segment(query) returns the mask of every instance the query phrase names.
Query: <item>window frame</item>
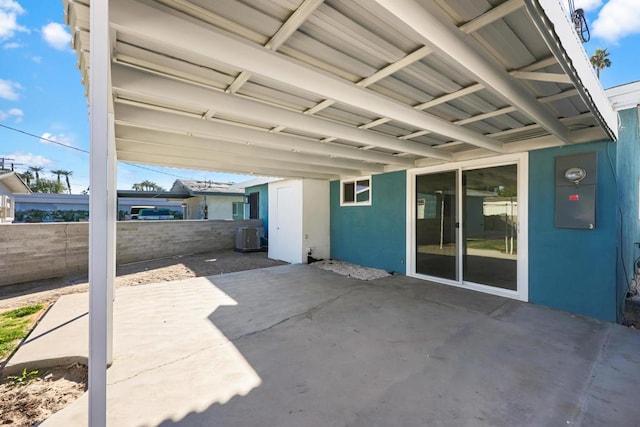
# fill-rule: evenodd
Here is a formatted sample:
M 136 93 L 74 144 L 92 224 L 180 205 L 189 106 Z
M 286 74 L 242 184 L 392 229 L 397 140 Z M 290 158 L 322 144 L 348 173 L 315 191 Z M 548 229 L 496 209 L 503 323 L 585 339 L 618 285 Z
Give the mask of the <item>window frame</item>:
M 372 204 L 373 187 L 372 182 L 372 175 L 364 176 L 344 179 L 340 179 L 340 206 L 371 206 Z M 345 185 L 353 183 L 353 201 L 345 201 Z M 358 191 L 358 187 L 357 183 L 364 180 L 368 180 L 368 186 L 366 190 Z M 369 195 L 368 200 L 364 201 L 357 201 L 358 194 L 368 191 Z

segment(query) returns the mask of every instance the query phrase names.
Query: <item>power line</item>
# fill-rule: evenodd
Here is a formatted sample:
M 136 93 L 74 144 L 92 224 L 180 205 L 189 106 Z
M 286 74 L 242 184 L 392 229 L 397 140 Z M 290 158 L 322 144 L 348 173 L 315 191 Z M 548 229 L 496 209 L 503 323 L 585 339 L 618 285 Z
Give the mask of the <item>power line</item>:
M 147 170 L 154 172 L 171 176 L 182 179 L 192 179 L 190 178 L 189 178 L 174 174 L 162 171 L 157 170 L 143 166 L 136 164 L 121 162 L 126 165 L 139 168 Z
M 15 128 L 1 124 L 0 123 L 0 127 L 1 127 L 20 133 L 42 140 L 62 146 L 68 148 L 78 151 L 83 152 L 88 154 L 89 151 L 76 147 L 56 141 L 52 139 L 46 138 Z
M 62 143 L 58 141 L 40 136 L 9 126 L 0 123 L 0 127 L 1 127 L 29 136 L 55 144 L 59 145 L 63 147 L 89 154 L 89 151 L 67 144 Z M 123 162 L 124 164 L 146 170 L 165 175 L 171 176 L 182 179 L 191 179 L 186 177 L 185 177 L 162 171 L 157 170 L 139 165 Z

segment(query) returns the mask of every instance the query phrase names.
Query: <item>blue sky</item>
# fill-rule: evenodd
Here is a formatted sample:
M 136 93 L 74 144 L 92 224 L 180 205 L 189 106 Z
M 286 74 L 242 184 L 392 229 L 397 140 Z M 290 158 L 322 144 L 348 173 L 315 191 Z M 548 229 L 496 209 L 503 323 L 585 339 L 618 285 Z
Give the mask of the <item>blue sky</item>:
M 0 157 L 15 159 L 17 171 L 24 171 L 29 166 L 44 166 L 45 170 L 60 169 L 72 171 L 71 181 L 73 193 L 79 193 L 89 185 L 88 154 L 79 150 L 89 150 L 89 132 L 88 113 L 80 73 L 76 67 L 76 57 L 69 44 L 69 29 L 64 26 L 62 1 L 56 0 L 0 0 L 0 126 Z M 585 48 L 589 56 L 598 48 L 608 48 L 613 67 L 602 71 L 601 82 L 605 88 L 640 80 L 640 0 L 575 0 L 576 7 L 585 9 L 592 38 Z M 240 182 L 252 178 L 246 176 L 159 167 L 146 165 L 136 166 L 120 163 L 118 167 L 118 189 L 130 189 L 133 183 L 150 180 L 168 189 L 177 177 L 203 180 Z M 68 148 L 49 142 L 44 139 L 56 141 L 76 148 Z M 29 136 L 1 126 L 7 126 L 36 136 Z

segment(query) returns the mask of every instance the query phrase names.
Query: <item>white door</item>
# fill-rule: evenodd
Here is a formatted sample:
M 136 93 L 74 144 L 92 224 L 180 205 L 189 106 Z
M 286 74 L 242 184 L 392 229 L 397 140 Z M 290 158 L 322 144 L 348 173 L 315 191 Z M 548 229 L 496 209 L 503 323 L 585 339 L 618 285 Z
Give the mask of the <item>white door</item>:
M 275 222 L 269 237 L 269 257 L 291 263 L 302 263 L 301 252 L 301 201 L 296 197 L 298 194 L 297 188 L 292 186 L 276 188 L 275 197 L 276 195 L 274 214 L 271 221 Z

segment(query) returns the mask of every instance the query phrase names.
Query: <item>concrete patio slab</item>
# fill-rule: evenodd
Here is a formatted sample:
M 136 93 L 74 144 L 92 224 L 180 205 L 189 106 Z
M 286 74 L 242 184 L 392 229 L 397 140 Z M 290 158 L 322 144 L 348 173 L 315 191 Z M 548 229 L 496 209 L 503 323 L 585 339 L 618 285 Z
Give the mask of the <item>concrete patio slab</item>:
M 228 425 L 232 426 L 547 425 L 635 425 L 640 417 L 640 405 L 636 404 L 640 372 L 640 334 L 634 330 L 537 306 L 399 276 L 367 282 L 350 279 L 308 266 L 294 265 L 160 284 L 118 289 L 114 317 L 114 364 L 108 371 L 108 425 L 119 426 Z M 26 363 L 29 356 L 49 359 L 71 340 L 86 349 L 86 329 L 66 336 L 65 328 L 84 326 L 85 316 L 54 329 L 82 314 L 79 295 L 63 296 L 45 317 L 28 342 L 9 363 Z M 87 394 L 43 423 L 47 426 L 86 425 Z

